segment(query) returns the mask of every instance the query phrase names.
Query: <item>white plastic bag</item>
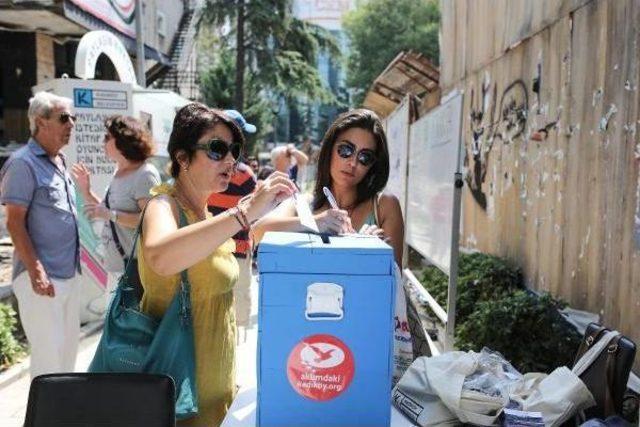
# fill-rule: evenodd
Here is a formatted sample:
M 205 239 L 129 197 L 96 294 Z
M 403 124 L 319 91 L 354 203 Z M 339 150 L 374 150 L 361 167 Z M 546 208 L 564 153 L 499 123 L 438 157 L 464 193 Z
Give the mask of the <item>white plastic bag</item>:
M 501 410 L 508 402 L 508 396 L 491 396 L 472 390 L 463 390 L 464 379 L 475 372 L 478 366 L 479 354 L 471 352 L 448 352 L 438 356 L 430 357 L 421 357 L 416 359 L 395 387 L 393 393 L 393 404 L 417 425 L 424 427 L 458 424 L 462 422 L 488 426 L 495 425 Z
M 538 373 L 520 374 L 498 354 L 484 349 L 482 353 L 468 352 L 449 352 L 433 357 L 421 357 L 415 360 L 393 390 L 393 404 L 415 423 L 422 427 L 448 425 L 461 422 L 487 426 L 497 425 L 500 414 L 510 401 L 520 404 L 522 410 L 530 412 L 541 412 L 547 427 L 557 427 L 576 413 L 594 404 L 592 395 L 576 374 L 565 367 L 558 368 L 549 375 Z
M 397 265 L 395 265 L 395 273 L 396 283 L 394 321 L 395 324 L 393 337 L 394 339 L 394 366 L 392 380 L 392 384 L 395 385 L 409 367 L 413 361 L 413 348 L 407 313 L 406 298 L 402 276 Z

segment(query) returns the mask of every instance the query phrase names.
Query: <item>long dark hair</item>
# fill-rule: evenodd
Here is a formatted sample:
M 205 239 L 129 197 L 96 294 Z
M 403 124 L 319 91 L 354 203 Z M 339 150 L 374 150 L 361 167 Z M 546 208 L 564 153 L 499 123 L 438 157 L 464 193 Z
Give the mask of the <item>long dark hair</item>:
M 190 162 L 195 153 L 197 143 L 204 133 L 211 129 L 218 123 L 224 123 L 231 131 L 233 136 L 234 142 L 239 142 L 244 145 L 245 140 L 241 130 L 237 124 L 229 118 L 220 110 L 210 108 L 203 104 L 194 102 L 183 106 L 177 113 L 175 117 L 167 149 L 171 160 L 171 175 L 177 179 L 180 169 L 180 165 L 178 161 L 178 155 L 181 150 L 187 155 Z
M 364 201 L 372 198 L 385 187 L 389 176 L 389 156 L 386 136 L 380 119 L 373 111 L 365 109 L 354 109 L 338 116 L 324 136 L 318 162 L 317 177 L 314 192 L 313 209 L 317 210 L 327 203 L 326 197 L 322 190 L 324 186 L 331 188 L 332 181 L 330 171 L 333 148 L 339 134 L 351 128 L 360 128 L 371 132 L 376 142 L 376 161 L 357 187 L 356 206 Z

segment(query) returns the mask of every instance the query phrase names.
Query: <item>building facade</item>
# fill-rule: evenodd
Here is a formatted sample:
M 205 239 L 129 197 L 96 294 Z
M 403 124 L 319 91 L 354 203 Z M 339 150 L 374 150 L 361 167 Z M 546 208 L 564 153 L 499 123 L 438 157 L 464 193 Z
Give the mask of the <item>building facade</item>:
M 136 52 L 135 0 L 47 0 L 23 2 L 0 0 L 0 54 L 4 59 L 0 64 L 0 146 L 13 142 L 25 142 L 29 135 L 27 111 L 32 86 L 65 75 L 74 77 L 75 54 L 79 40 L 86 32 L 94 30 L 106 30 L 117 36 L 133 58 Z M 185 17 L 193 7 L 191 0 L 144 0 L 142 4 L 147 84 L 163 77 L 172 66 L 176 55 L 176 40 L 185 26 Z M 111 62 L 105 57 L 101 57 L 98 62 L 95 79 L 117 80 L 118 76 Z

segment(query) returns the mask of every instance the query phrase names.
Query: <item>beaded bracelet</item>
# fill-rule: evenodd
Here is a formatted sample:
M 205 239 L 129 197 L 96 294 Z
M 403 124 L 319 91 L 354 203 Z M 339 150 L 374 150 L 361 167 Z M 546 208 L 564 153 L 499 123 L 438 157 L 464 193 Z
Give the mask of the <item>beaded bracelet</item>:
M 249 231 L 250 229 L 250 225 L 247 221 L 243 221 L 243 216 L 239 207 L 235 207 L 229 210 L 229 211 L 234 217 L 241 227 L 243 231 Z
M 250 229 L 251 225 L 251 224 L 248 220 L 246 214 L 246 209 L 242 204 L 238 204 L 237 208 L 240 215 L 241 216 L 243 221 L 246 225 L 247 230 Z

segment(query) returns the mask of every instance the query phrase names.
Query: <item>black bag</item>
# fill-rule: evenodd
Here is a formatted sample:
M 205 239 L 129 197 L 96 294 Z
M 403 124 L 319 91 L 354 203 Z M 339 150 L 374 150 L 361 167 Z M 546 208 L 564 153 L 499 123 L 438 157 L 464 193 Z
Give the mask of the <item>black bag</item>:
M 635 358 L 636 346 L 631 340 L 620 334 L 611 341 L 606 350 L 601 352 L 593 363 L 579 376 L 592 394 L 597 405 L 585 411 L 586 418 L 605 418 L 612 415 L 621 414 L 623 400 L 630 372 Z M 599 324 L 591 323 L 587 328 L 573 365 L 605 334 L 610 330 Z

